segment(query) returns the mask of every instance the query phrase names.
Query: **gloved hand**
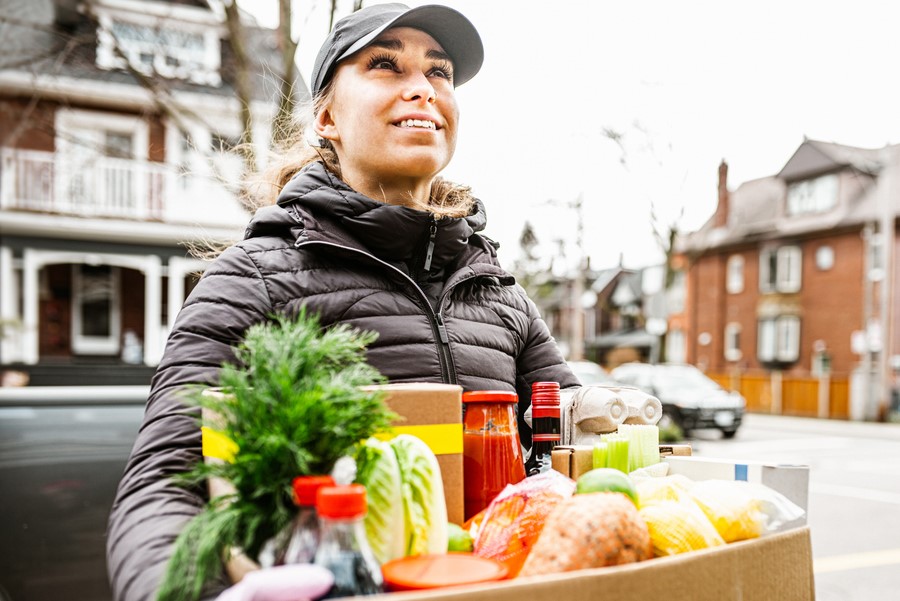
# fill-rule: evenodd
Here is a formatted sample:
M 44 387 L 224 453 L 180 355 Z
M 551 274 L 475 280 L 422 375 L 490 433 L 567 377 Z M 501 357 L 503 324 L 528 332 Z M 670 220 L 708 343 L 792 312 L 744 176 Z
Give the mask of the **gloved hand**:
M 333 575 L 325 567 L 309 564 L 278 566 L 251 572 L 245 575 L 240 582 L 227 589 L 219 596 L 217 601 L 301 601 L 318 599 L 326 594 L 333 586 Z

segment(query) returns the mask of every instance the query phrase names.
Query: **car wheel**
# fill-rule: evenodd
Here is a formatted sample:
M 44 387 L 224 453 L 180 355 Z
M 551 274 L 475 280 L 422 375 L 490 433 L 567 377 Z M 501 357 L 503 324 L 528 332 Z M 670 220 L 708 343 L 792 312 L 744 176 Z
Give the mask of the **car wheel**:
M 724 429 L 722 430 L 723 438 L 726 439 L 731 439 L 735 437 L 737 430 L 738 429 Z

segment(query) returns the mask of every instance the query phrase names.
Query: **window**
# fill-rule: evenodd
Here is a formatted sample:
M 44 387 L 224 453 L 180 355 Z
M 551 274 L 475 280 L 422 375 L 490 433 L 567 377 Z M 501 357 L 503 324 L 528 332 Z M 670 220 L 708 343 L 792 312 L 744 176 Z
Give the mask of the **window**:
M 120 323 L 119 318 L 119 268 L 102 265 L 95 266 L 81 264 L 73 266 L 72 344 L 73 352 L 78 354 L 113 355 L 119 352 Z
M 836 205 L 838 188 L 838 175 L 830 174 L 813 179 L 790 184 L 787 193 L 787 214 L 791 216 L 805 214 L 821 213 L 830 210 Z
M 217 86 L 221 84 L 220 67 L 220 42 L 216 30 L 170 20 L 163 25 L 157 20 L 142 21 L 140 16 L 133 17 L 133 21 L 101 14 L 98 33 L 97 66 L 104 69 L 118 69 L 126 67 L 126 58 L 129 65 L 145 75 L 157 74 L 167 78 L 188 80 L 193 83 Z
M 823 245 L 816 249 L 815 259 L 816 267 L 821 271 L 828 271 L 834 266 L 834 251 L 831 246 Z
M 762 362 L 792 362 L 797 360 L 799 356 L 800 336 L 800 319 L 796 316 L 783 315 L 776 317 L 759 320 L 759 331 L 757 351 L 758 359 Z
M 801 273 L 802 269 L 801 256 L 801 249 L 796 246 L 784 246 L 776 248 L 766 248 L 760 254 L 760 290 L 765 293 L 774 292 L 790 293 L 799 291 L 801 286 Z
M 669 331 L 666 337 L 666 361 L 673 363 L 686 363 L 686 354 L 684 332 L 679 329 L 674 329 Z
M 725 341 L 724 350 L 724 354 L 726 361 L 737 361 L 741 359 L 742 355 L 740 342 L 741 326 L 739 323 L 730 323 L 725 326 L 724 337 Z
M 743 292 L 744 286 L 744 258 L 740 255 L 733 255 L 729 257 L 727 264 L 726 283 L 726 289 L 728 293 L 735 294 Z

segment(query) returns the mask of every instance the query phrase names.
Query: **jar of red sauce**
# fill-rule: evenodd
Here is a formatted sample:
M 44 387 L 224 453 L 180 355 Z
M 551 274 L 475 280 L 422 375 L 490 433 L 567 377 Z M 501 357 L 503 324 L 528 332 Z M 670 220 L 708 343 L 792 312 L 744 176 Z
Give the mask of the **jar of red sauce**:
M 524 461 L 516 420 L 517 394 L 509 391 L 475 391 L 463 393 L 462 400 L 465 407 L 463 457 L 464 483 L 464 507 L 465 519 L 469 519 L 487 506 L 495 496 L 503 490 L 507 484 L 515 484 L 525 478 Z

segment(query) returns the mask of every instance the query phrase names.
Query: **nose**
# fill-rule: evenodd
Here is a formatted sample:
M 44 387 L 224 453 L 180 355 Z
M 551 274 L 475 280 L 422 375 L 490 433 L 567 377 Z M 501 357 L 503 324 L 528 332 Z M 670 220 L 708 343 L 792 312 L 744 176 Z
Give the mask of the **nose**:
M 436 92 L 428 78 L 424 73 L 418 72 L 414 72 L 408 79 L 405 90 L 403 94 L 403 99 L 411 101 L 423 101 L 430 105 L 436 103 Z

